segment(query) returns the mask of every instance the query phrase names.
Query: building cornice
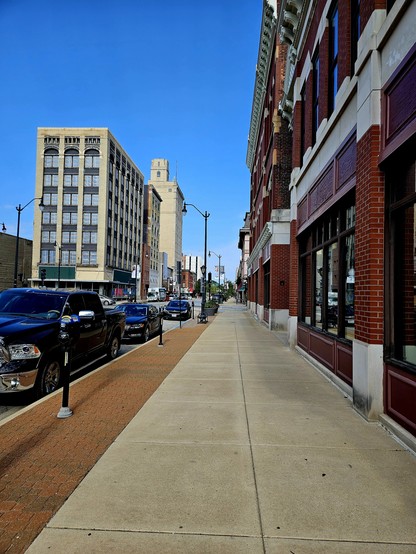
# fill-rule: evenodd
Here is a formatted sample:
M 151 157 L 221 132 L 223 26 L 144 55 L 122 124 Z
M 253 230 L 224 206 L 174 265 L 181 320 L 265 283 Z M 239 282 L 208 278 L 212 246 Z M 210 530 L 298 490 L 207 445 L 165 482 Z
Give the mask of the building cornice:
M 281 43 L 288 44 L 288 50 L 282 99 L 279 104 L 279 111 L 283 118 L 291 125 L 294 105 L 296 101 L 294 93 L 295 70 L 303 45 L 303 41 L 309 28 L 311 15 L 312 14 L 317 0 L 311 2 L 304 0 L 283 0 L 280 6 L 280 10 L 277 19 L 277 27 Z
M 261 234 L 247 260 L 248 267 L 257 259 L 268 242 L 272 236 L 273 232 L 273 226 L 271 222 L 267 222 L 261 233 Z
M 263 9 L 258 57 L 256 68 L 256 74 L 251 117 L 246 160 L 246 164 L 251 173 L 255 156 L 255 152 L 262 120 L 262 113 L 271 61 L 274 49 L 274 40 L 276 32 L 276 19 L 275 15 L 276 11 L 271 2 L 267 0 L 264 0 Z

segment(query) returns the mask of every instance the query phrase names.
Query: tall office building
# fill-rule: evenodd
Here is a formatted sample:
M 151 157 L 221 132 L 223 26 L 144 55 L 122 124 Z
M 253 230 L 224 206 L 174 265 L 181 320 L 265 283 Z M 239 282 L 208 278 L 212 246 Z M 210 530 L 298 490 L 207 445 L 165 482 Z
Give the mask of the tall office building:
M 168 257 L 168 266 L 173 269 L 174 281 L 178 282 L 177 267 L 177 263 L 182 261 L 182 220 L 183 216 L 182 212 L 184 197 L 182 192 L 176 180 L 172 181 L 169 180 L 169 160 L 158 158 L 152 160 L 151 167 L 151 176 L 148 183 L 155 187 L 162 200 L 160 211 L 160 239 L 159 246 L 161 252 L 166 252 Z
M 153 185 L 145 185 L 145 226 L 146 230 L 145 235 L 145 240 L 147 245 L 149 273 L 149 287 L 161 287 L 163 282 L 162 265 L 160 258 L 160 249 L 159 245 L 160 233 L 160 217 L 162 200 L 156 189 Z
M 35 210 L 32 269 L 32 286 L 39 286 L 43 273 L 46 286 L 84 288 L 110 295 L 120 295 L 139 286 L 140 273 L 132 273 L 141 260 L 143 230 L 144 178 L 142 173 L 112 135 L 107 128 L 38 128 L 37 144 L 36 197 L 43 197 L 44 208 L 42 212 Z

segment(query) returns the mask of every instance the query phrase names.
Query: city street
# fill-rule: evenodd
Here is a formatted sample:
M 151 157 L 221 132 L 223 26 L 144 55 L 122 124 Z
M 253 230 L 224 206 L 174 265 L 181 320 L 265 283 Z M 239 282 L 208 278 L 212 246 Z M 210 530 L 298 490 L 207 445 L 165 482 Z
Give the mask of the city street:
M 20 395 L 9 394 L 9 395 L 0 396 L 0 421 L 18 412 L 28 405 L 29 401 L 27 401 Z M 71 381 L 75 381 L 77 379 L 107 363 L 107 361 L 104 356 L 98 361 L 88 364 L 88 366 L 81 368 L 73 375 Z M 142 343 L 138 342 L 122 341 L 121 347 L 119 353 L 119 357 L 127 353 L 136 348 L 140 347 Z M 183 322 L 169 320 L 163 320 L 163 333 L 167 332 L 187 323 Z M 160 308 L 167 303 L 159 303 L 154 305 Z M 159 336 L 155 336 L 149 340 L 159 341 Z

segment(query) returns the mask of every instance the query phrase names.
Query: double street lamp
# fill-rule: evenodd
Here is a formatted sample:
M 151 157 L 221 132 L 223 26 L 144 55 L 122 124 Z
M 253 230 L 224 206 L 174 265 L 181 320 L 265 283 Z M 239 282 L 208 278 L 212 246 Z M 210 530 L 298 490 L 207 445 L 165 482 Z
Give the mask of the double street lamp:
M 36 200 L 40 200 L 39 207 L 42 211 L 44 207 L 43 197 L 37 197 L 39 198 L 34 198 L 22 207 L 20 203 L 16 208 L 18 214 L 17 227 L 16 240 L 15 257 L 14 276 L 13 287 L 16 288 L 17 286 L 18 264 L 19 245 L 20 223 L 20 216 L 22 211 L 31 203 Z
M 220 295 L 221 289 L 221 258 L 222 256 L 215 253 L 214 251 L 210 250 L 209 253 L 210 258 L 212 254 L 216 256 L 217 256 L 219 265 L 218 266 L 218 291 Z
M 205 319 L 206 289 L 206 280 L 207 258 L 207 221 L 210 215 L 207 211 L 203 212 L 194 205 L 190 203 L 184 203 L 182 211 L 185 215 L 187 212 L 187 206 L 191 206 L 195 209 L 201 214 L 205 221 L 204 228 L 204 264 L 201 268 L 202 277 L 201 282 L 201 291 L 202 295 L 201 308 L 201 316 Z

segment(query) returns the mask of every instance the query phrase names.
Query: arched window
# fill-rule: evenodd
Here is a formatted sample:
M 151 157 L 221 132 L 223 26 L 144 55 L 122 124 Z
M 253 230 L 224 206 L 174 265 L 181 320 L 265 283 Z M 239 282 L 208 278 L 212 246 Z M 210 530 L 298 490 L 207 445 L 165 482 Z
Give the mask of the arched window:
M 54 149 L 49 149 L 45 151 L 44 156 L 44 167 L 47 168 L 58 168 L 59 166 L 59 158 L 58 151 Z
M 65 156 L 64 167 L 67 168 L 78 168 L 79 166 L 79 154 L 77 150 L 75 149 L 69 149 L 65 151 Z
M 99 168 L 100 164 L 100 155 L 98 151 L 96 150 L 90 149 L 85 152 L 85 168 Z

